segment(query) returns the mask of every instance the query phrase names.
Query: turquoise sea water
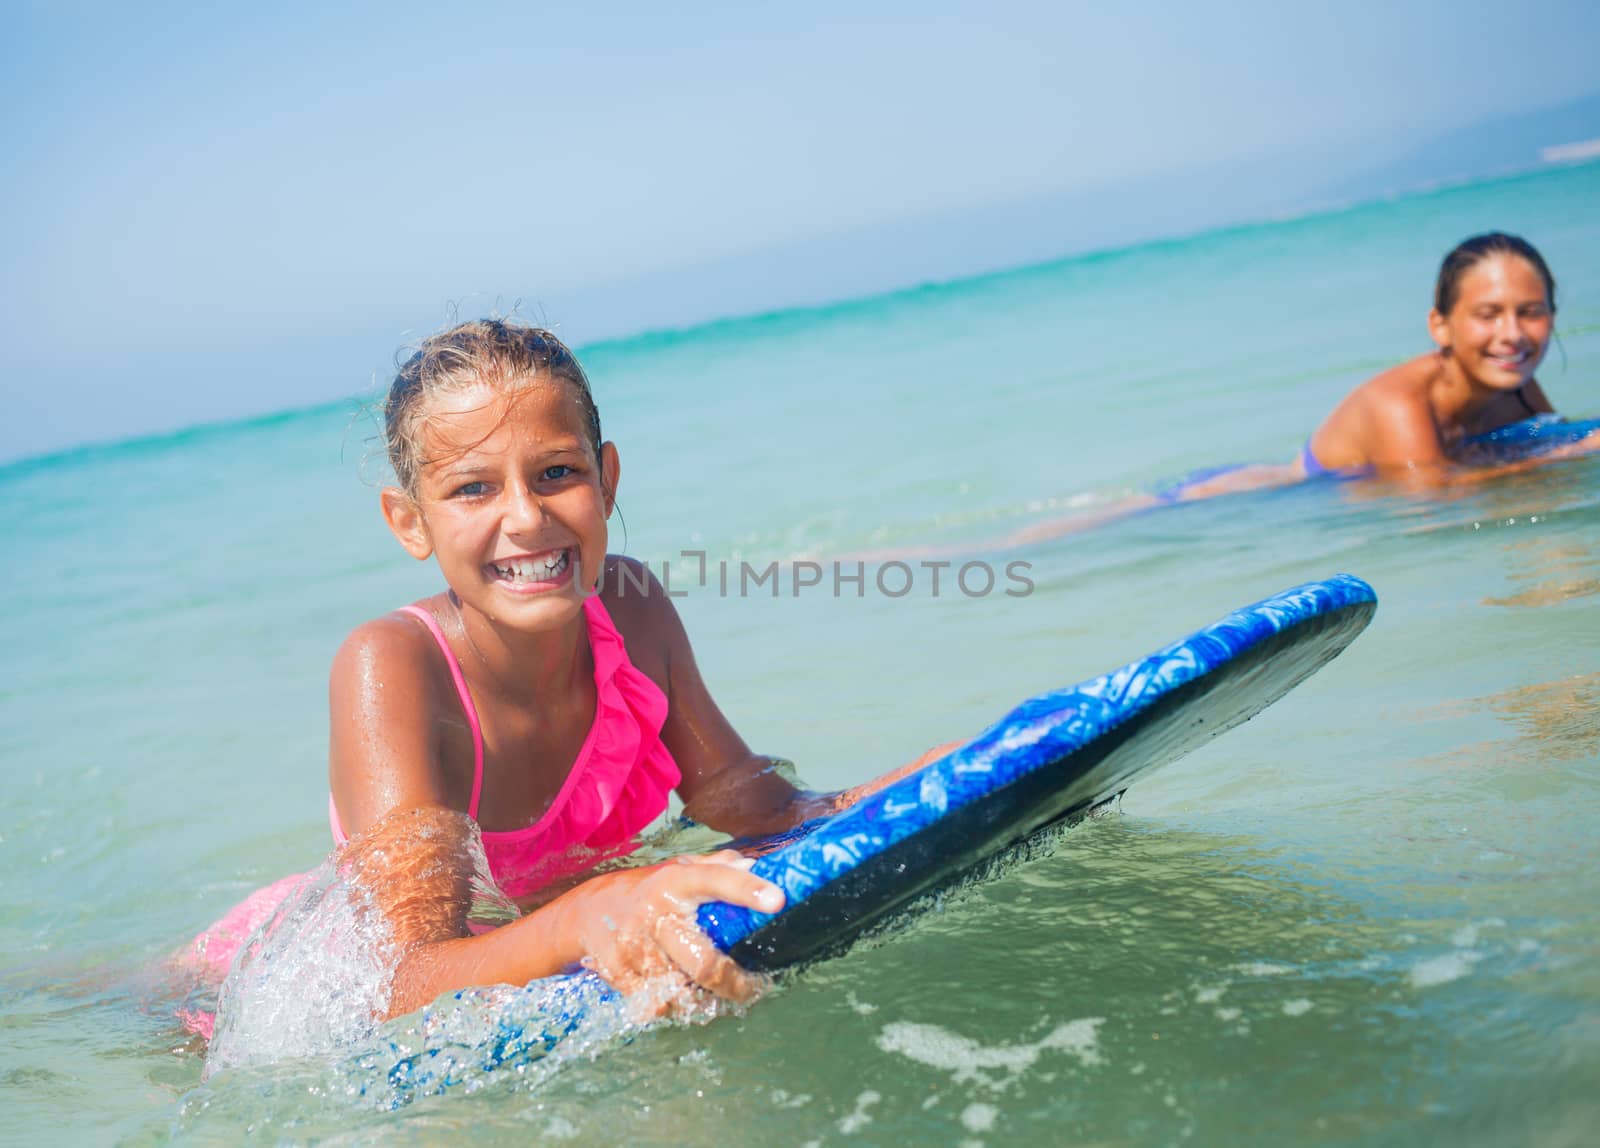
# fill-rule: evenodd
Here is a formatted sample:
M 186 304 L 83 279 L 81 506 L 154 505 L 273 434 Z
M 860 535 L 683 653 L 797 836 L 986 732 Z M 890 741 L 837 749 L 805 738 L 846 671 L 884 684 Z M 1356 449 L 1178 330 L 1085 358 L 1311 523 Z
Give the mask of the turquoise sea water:
M 171 1017 L 175 992 L 150 967 L 250 890 L 325 853 L 325 674 L 334 647 L 356 622 L 437 588 L 436 573 L 405 558 L 378 520 L 370 424 L 342 406 L 14 464 L 0 470 L 8 638 L 0 683 L 0 1058 L 6 1137 L 21 1142 L 345 1143 L 828 1144 L 1586 1144 L 1600 1123 L 1600 837 L 1600 457 L 1561 463 L 1473 490 L 1423 496 L 1361 484 L 1319 484 L 1156 511 L 1003 556 L 1030 563 L 1031 595 L 970 597 L 922 580 L 904 598 L 832 588 L 723 596 L 677 558 L 679 604 L 717 697 L 753 746 L 794 758 L 810 782 L 841 786 L 988 723 L 1022 696 L 1093 675 L 1283 586 L 1345 570 L 1372 581 L 1382 601 L 1374 626 L 1349 652 L 1272 711 L 1129 791 L 1118 813 L 1072 830 L 1055 853 L 924 919 L 894 941 L 808 971 L 740 1017 L 648 1032 L 537 1082 L 511 1075 L 388 1113 L 330 1086 L 316 1064 L 236 1071 L 201 1083 L 201 1054 Z M 1460 237 L 1492 227 L 1522 232 L 1544 249 L 1561 283 L 1560 341 L 1539 377 L 1566 414 L 1600 414 L 1600 165 L 1590 165 L 1120 251 L 817 310 L 765 316 L 590 348 L 583 356 L 625 471 L 612 547 L 658 563 L 694 549 L 731 564 L 989 539 L 1213 462 L 1290 458 L 1318 418 L 1356 381 L 1427 346 L 1423 321 L 1437 259 Z

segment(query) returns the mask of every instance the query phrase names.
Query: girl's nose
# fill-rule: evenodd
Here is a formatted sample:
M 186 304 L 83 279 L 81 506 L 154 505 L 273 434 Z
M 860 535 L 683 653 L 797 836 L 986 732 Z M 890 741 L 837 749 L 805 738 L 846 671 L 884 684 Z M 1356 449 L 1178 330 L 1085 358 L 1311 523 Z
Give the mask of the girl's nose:
M 545 516 L 543 500 L 525 484 L 518 482 L 506 487 L 506 503 L 503 516 L 505 528 L 509 532 L 534 531 L 543 523 Z

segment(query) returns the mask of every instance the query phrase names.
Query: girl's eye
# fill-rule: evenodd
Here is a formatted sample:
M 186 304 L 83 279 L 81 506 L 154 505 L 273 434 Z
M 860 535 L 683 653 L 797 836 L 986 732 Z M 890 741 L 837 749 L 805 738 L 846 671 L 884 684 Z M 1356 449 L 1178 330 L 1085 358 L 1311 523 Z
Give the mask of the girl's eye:
M 541 477 L 546 481 L 556 481 L 573 473 L 573 468 L 564 464 L 558 464 L 546 468 L 542 473 Z
M 455 495 L 459 497 L 475 497 L 487 492 L 487 484 L 480 481 L 475 481 L 464 484 L 455 491 Z

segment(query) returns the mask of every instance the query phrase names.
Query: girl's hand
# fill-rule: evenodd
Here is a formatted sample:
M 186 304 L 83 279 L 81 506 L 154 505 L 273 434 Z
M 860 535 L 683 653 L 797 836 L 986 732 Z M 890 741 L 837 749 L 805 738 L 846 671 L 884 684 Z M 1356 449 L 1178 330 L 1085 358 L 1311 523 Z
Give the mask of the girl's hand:
M 563 898 L 574 919 L 575 940 L 583 954 L 581 963 L 631 999 L 647 1017 L 692 1011 L 703 991 L 737 1003 L 749 1003 L 765 988 L 765 979 L 747 972 L 713 945 L 694 920 L 698 905 L 718 900 L 771 914 L 784 906 L 783 891 L 749 872 L 751 863 L 730 850 L 702 857 L 683 857 L 654 867 L 605 875 L 586 882 Z
M 831 813 L 844 810 L 965 745 L 966 741 L 954 741 L 929 749 L 914 760 L 865 783 L 830 795 L 832 804 Z

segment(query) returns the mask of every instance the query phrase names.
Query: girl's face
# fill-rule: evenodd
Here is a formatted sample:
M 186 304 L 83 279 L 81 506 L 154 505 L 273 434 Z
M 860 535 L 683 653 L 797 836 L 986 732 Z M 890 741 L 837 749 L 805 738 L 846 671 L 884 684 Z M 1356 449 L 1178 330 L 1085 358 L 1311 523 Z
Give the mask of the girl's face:
M 463 603 L 493 621 L 526 630 L 547 629 L 570 621 L 601 576 L 619 468 L 615 447 L 607 442 L 596 460 L 580 404 L 565 381 L 549 379 L 509 394 L 483 386 L 431 398 L 421 423 L 422 460 L 414 499 L 393 488 L 385 491 L 384 509 L 391 528 L 409 552 L 420 559 L 435 555 L 446 581 Z
M 1495 254 L 1478 261 L 1461 276 L 1457 300 L 1448 315 L 1430 312 L 1430 331 L 1439 347 L 1457 362 L 1470 379 L 1497 390 L 1514 390 L 1531 380 L 1548 347 L 1553 327 L 1553 315 L 1543 279 L 1531 264 L 1515 254 Z

